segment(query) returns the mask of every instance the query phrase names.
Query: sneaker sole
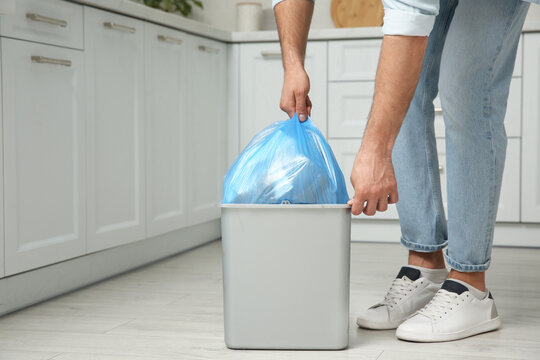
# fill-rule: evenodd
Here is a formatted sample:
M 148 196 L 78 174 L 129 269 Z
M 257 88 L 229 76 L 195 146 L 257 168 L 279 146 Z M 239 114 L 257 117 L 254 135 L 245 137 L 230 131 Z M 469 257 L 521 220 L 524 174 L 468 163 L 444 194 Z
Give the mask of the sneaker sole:
M 438 334 L 428 333 L 422 334 L 422 333 L 406 331 L 398 328 L 396 331 L 396 335 L 398 339 L 416 342 L 437 342 L 452 341 L 461 339 L 498 329 L 501 325 L 500 317 L 497 317 L 488 321 L 468 329 L 451 333 L 442 333 Z
M 358 318 L 356 321 L 357 326 L 361 328 L 373 330 L 389 330 L 396 329 L 399 325 L 405 321 L 405 319 L 402 321 L 390 323 L 384 323 L 386 324 L 372 322 L 364 320 L 361 320 L 361 322 Z

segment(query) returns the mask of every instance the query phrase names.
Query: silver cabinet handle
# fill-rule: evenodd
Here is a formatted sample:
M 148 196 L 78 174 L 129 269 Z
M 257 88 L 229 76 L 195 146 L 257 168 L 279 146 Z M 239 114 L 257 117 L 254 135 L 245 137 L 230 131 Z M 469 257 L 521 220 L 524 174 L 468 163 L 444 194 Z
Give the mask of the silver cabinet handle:
M 435 110 L 435 114 L 442 114 L 442 108 L 440 107 L 435 107 L 434 112 Z
M 104 22 L 104 27 L 115 30 L 131 33 L 135 33 L 136 31 L 136 29 L 135 28 L 111 22 Z
M 210 53 L 219 53 L 220 51 L 220 50 L 215 48 L 209 47 L 203 45 L 199 45 L 198 48 L 201 52 L 202 51 Z
M 66 60 L 50 58 L 45 57 L 41 56 L 31 56 L 31 61 L 37 63 L 45 63 L 49 64 L 60 65 L 69 67 L 73 64 L 70 60 Z
M 444 172 L 444 168 L 443 165 L 439 165 L 439 172 L 442 173 Z
M 67 21 L 53 18 L 44 16 L 34 13 L 26 13 L 26 18 L 30 19 L 30 20 L 38 22 L 42 22 L 50 24 L 57 25 L 61 27 L 65 27 L 68 25 Z
M 169 42 L 173 43 L 180 44 L 184 41 L 183 40 L 176 38 L 164 35 L 158 35 L 157 37 L 159 41 Z
M 261 56 L 265 58 L 276 57 L 281 57 L 281 52 L 263 51 L 261 52 Z

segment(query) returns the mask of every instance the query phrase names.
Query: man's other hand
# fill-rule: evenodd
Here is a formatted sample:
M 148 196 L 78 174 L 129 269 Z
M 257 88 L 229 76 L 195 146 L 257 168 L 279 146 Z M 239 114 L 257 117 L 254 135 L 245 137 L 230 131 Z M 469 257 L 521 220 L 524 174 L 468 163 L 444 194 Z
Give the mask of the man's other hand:
M 398 202 L 398 194 L 396 181 L 392 161 L 390 157 L 385 157 L 372 152 L 365 152 L 361 150 L 357 154 L 350 179 L 354 189 L 354 198 L 347 203 L 352 206 L 352 214 L 357 215 L 363 213 L 370 216 L 374 215 L 378 211 L 382 212 L 387 210 L 388 204 L 392 204 Z

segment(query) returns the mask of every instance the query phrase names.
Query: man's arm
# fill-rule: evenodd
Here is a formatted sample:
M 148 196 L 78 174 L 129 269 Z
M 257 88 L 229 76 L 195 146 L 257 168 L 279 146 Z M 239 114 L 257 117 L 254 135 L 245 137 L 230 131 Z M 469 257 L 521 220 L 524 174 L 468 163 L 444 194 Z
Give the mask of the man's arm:
M 383 0 L 385 11 L 383 30 L 384 36 L 376 77 L 375 92 L 371 111 L 361 147 L 354 162 L 351 178 L 355 193 L 353 198 L 349 203 L 352 207 L 352 213 L 357 215 L 363 212 L 367 215 L 373 215 L 378 211 L 387 211 L 387 205 L 398 202 L 398 191 L 391 157 L 394 143 L 415 91 L 422 67 L 428 36 L 432 29 L 439 6 L 439 0 Z
M 387 205 L 398 202 L 398 193 L 391 156 L 394 143 L 415 91 L 422 66 L 427 41 L 427 37 L 415 36 L 393 36 L 385 35 L 383 42 L 376 77 L 375 93 L 372 107 L 360 150 L 357 155 L 354 163 L 351 179 L 355 192 L 354 197 L 349 203 L 352 207 L 352 213 L 357 215 L 363 212 L 368 215 L 374 215 L 376 211 L 387 211 Z
M 314 7 L 313 0 L 286 0 L 277 4 L 274 8 L 281 46 L 284 71 L 284 81 L 281 98 L 280 107 L 284 111 L 291 117 L 297 112 L 301 121 L 305 121 L 311 112 L 311 102 L 308 96 L 310 88 L 309 78 L 304 68 L 304 61 L 308 34 Z

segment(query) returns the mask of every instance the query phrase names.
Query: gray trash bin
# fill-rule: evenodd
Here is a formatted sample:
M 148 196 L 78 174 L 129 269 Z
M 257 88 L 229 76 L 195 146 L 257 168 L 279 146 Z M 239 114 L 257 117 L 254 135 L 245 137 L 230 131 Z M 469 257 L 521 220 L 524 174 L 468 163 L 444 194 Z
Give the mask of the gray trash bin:
M 349 205 L 276 205 L 229 204 L 221 206 L 222 220 L 223 274 L 224 297 L 225 341 L 228 348 L 245 349 L 343 349 L 348 346 L 350 247 L 350 233 L 351 215 Z

